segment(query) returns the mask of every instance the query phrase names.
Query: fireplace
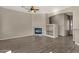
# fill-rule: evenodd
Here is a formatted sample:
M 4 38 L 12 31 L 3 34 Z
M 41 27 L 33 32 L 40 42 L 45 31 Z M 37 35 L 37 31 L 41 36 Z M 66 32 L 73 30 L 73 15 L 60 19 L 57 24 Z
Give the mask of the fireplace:
M 35 28 L 35 30 L 34 28 L 35 32 L 34 30 L 35 34 L 42 34 L 42 28 Z

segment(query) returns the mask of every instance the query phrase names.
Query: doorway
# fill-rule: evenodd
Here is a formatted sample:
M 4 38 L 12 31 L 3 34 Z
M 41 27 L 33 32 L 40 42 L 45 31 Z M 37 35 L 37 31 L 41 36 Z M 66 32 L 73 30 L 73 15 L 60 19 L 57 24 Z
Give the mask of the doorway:
M 69 13 L 65 13 L 66 17 L 66 35 L 69 36 L 73 36 L 73 13 L 71 12 L 67 12 Z

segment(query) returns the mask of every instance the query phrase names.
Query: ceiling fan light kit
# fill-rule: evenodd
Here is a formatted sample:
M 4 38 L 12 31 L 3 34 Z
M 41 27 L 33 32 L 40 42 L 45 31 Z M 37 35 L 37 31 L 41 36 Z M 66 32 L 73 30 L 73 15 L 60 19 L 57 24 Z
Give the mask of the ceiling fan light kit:
M 36 13 L 36 12 L 40 10 L 35 7 L 36 6 L 31 6 L 31 8 L 29 9 L 24 6 L 21 7 L 24 8 L 26 10 L 28 10 L 28 12 Z

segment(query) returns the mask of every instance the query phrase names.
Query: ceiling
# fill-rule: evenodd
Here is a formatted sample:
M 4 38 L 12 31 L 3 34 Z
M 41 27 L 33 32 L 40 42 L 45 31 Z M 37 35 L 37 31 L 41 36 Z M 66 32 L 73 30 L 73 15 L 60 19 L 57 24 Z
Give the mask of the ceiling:
M 35 7 L 40 9 L 39 10 L 37 13 L 49 13 L 54 12 L 65 9 L 65 8 L 69 8 L 71 6 L 37 6 Z M 0 6 L 3 8 L 14 10 L 22 12 L 24 12 L 28 13 L 27 10 L 26 10 L 20 6 Z M 30 9 L 30 6 L 26 6 L 27 9 Z

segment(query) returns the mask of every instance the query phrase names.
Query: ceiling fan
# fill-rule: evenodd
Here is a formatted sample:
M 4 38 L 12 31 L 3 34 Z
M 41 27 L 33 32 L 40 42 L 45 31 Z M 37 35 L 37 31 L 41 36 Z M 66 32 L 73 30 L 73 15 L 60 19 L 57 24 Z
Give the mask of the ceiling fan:
M 34 6 L 31 6 L 29 10 L 29 8 L 26 8 L 26 6 L 20 6 L 26 10 L 28 10 L 28 12 L 31 12 L 36 13 L 36 12 L 40 10 Z

